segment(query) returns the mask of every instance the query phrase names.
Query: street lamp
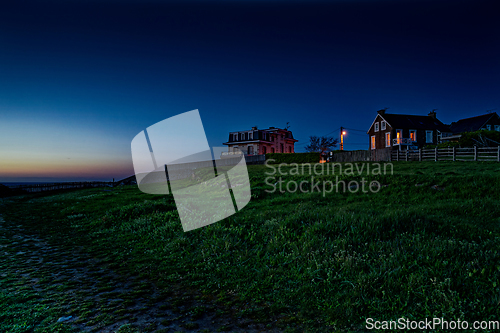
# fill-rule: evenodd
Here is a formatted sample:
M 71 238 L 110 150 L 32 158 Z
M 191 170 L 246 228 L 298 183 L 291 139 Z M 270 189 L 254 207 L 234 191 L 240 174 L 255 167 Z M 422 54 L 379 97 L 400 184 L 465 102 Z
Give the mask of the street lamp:
M 342 129 L 341 133 L 341 137 L 340 150 L 343 150 L 343 140 L 345 134 L 346 136 L 346 131 L 343 131 Z

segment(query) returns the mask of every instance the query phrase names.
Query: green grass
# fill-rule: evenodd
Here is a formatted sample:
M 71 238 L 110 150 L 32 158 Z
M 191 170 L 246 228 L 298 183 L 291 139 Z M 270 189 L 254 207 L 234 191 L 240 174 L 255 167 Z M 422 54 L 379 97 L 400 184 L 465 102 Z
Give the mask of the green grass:
M 394 174 L 315 175 L 316 181 L 341 180 L 375 180 L 384 185 L 378 193 L 295 193 L 269 193 L 276 180 L 265 180 L 270 169 L 265 166 L 249 166 L 253 199 L 242 211 L 224 220 L 187 233 L 183 233 L 172 195 L 146 195 L 133 186 L 116 188 L 112 192 L 90 189 L 50 195 L 33 195 L 3 200 L 2 214 L 5 220 L 24 225 L 68 249 L 81 246 L 92 257 L 103 260 L 128 273 L 152 280 L 167 293 L 177 289 L 192 292 L 235 318 L 242 317 L 266 324 L 275 321 L 278 329 L 304 331 L 363 330 L 366 318 L 393 320 L 403 317 L 415 320 L 436 317 L 452 320 L 498 320 L 500 297 L 500 164 L 484 162 L 394 162 Z M 28 290 L 19 289 L 28 282 L 20 280 L 21 276 L 1 276 L 0 302 L 5 309 L 0 316 L 0 332 L 27 332 L 35 328 L 69 330 L 68 326 L 48 323 L 65 314 L 61 300 L 54 296 L 37 296 Z M 22 253 L 13 259 L 2 259 L 2 272 L 22 262 Z M 149 292 L 148 287 L 138 284 L 129 292 L 134 300 Z M 288 181 L 310 181 L 311 175 L 282 175 L 285 187 Z M 104 293 L 115 295 L 112 285 L 102 283 L 97 286 Z M 184 309 L 195 319 L 205 308 Z M 36 299 L 52 299 L 57 306 L 39 304 Z M 178 298 L 171 306 L 181 310 L 185 302 Z M 40 293 L 57 293 L 46 288 L 51 282 L 45 282 Z M 15 305 L 20 300 L 26 300 L 25 305 Z M 63 282 L 62 290 L 72 287 Z M 4 237 L 1 242 L 12 242 Z

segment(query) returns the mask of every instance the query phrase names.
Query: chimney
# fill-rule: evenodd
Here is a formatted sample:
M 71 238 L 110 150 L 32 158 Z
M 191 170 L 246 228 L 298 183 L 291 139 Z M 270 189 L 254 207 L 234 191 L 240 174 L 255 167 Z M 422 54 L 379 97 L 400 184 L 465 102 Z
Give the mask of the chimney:
M 427 115 L 429 116 L 435 119 L 436 119 L 436 114 L 435 110 L 436 110 L 438 109 L 434 109 Z
M 387 109 L 380 109 L 382 110 L 378 110 L 377 113 L 381 115 L 384 115 L 386 110 Z
M 252 127 L 252 130 L 257 130 L 257 126 L 253 126 L 255 127 Z

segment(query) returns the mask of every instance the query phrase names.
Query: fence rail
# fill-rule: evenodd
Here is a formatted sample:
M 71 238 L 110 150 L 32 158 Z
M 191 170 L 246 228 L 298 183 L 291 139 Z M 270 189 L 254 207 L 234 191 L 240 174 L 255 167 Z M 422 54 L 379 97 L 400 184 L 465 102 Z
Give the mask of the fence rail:
M 500 146 L 498 147 L 487 147 L 459 148 L 455 147 L 443 148 L 411 150 L 395 150 L 391 152 L 391 161 L 495 161 L 500 162 Z
M 80 188 L 103 187 L 113 187 L 115 183 L 111 182 L 65 182 L 61 183 L 45 183 L 39 184 L 19 185 L 9 186 L 9 188 L 14 189 L 20 190 L 32 193 L 37 192 L 66 189 Z

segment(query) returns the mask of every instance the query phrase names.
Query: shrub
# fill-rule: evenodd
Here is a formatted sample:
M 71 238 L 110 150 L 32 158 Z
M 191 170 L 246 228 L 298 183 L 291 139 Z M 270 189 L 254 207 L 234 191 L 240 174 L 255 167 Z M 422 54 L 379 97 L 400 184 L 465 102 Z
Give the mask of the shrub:
M 442 148 L 459 147 L 460 145 L 460 143 L 458 142 L 444 142 L 437 145 L 438 148 Z
M 481 142 L 485 142 L 486 146 L 495 147 L 500 143 L 500 132 L 496 131 L 480 130 L 481 131 L 469 132 L 463 133 L 461 137 L 459 142 L 461 147 L 473 147 L 474 145 L 478 146 L 482 146 Z

